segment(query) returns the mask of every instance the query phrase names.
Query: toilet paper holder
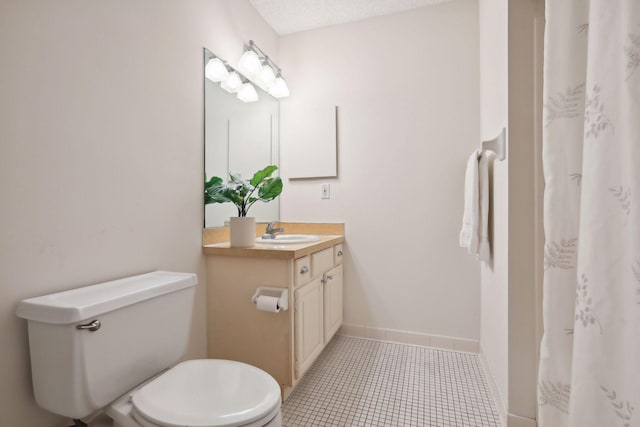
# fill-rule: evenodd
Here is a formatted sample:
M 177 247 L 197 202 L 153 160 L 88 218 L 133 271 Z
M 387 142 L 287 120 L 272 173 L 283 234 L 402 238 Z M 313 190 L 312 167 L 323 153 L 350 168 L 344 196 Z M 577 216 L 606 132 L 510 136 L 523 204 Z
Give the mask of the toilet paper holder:
M 263 296 L 275 297 L 278 298 L 278 305 L 280 309 L 284 311 L 288 310 L 288 304 L 289 300 L 288 295 L 288 289 L 284 288 L 272 287 L 258 287 L 252 297 L 252 302 L 256 305 L 258 297 Z

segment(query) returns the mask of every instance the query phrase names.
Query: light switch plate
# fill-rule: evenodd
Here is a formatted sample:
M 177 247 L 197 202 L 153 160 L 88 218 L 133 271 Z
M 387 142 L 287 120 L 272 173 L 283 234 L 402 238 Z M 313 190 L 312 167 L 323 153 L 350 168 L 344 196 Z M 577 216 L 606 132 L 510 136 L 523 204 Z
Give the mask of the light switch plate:
M 321 199 L 330 199 L 330 184 L 326 183 L 321 185 Z

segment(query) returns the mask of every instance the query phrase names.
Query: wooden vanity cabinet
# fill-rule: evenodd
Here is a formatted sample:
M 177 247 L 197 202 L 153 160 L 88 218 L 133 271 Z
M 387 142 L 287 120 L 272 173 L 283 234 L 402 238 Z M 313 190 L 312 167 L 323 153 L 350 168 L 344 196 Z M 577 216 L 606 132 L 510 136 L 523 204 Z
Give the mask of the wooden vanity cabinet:
M 207 255 L 207 332 L 209 357 L 236 360 L 254 365 L 270 373 L 280 384 L 285 398 L 312 364 L 342 324 L 343 298 L 343 278 L 341 258 L 335 255 L 342 252 L 342 244 L 337 244 L 297 258 L 260 257 L 213 255 Z M 289 309 L 275 313 L 259 311 L 251 300 L 256 289 L 261 286 L 287 288 L 289 293 Z

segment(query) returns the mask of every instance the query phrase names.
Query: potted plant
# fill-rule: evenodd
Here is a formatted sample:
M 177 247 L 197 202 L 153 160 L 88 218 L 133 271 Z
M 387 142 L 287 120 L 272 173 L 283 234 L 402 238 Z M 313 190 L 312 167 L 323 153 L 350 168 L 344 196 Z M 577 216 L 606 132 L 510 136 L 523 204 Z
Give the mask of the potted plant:
M 248 210 L 258 201 L 267 202 L 271 201 L 281 194 L 283 187 L 281 177 L 270 177 L 278 168 L 274 165 L 270 165 L 256 172 L 250 180 L 243 180 L 239 173 L 229 172 L 230 179 L 226 184 L 221 177 L 214 176 L 207 181 L 205 176 L 204 194 L 205 198 L 205 204 L 218 203 L 235 203 L 239 216 L 230 218 L 230 246 L 235 247 L 249 247 L 254 245 L 256 236 L 255 229 L 255 217 L 247 217 Z

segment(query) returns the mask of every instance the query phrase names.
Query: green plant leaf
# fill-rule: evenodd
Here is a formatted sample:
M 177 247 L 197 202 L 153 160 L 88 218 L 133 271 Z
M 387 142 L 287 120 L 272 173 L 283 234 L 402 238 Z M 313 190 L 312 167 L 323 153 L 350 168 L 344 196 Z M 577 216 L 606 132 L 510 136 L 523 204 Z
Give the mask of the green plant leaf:
M 233 200 L 228 197 L 224 192 L 224 188 L 220 187 L 216 187 L 208 190 L 205 192 L 206 198 L 206 204 L 215 203 L 222 203 L 233 202 Z
M 264 202 L 270 201 L 274 199 L 281 194 L 283 187 L 282 181 L 280 177 L 273 178 L 269 178 L 265 179 L 264 183 L 259 187 L 258 194 L 259 198 Z
M 222 196 L 235 204 L 239 207 L 241 207 L 243 203 L 244 199 L 244 194 L 236 188 L 231 185 L 226 185 L 222 190 Z M 240 187 L 241 189 L 244 187 Z
M 243 184 L 244 182 L 242 179 L 241 174 L 231 171 L 229 172 L 230 180 L 230 181 L 234 183 Z
M 264 180 L 270 176 L 271 176 L 274 171 L 278 169 L 278 167 L 274 165 L 270 165 L 261 170 L 256 172 L 250 181 L 250 184 L 255 187 L 256 187 Z
M 274 165 L 270 165 L 255 173 L 251 181 L 243 180 L 240 174 L 235 172 L 229 172 L 230 179 L 228 183 L 224 183 L 221 177 L 213 177 L 207 181 L 205 174 L 205 204 L 216 203 L 234 203 L 240 217 L 246 216 L 251 206 L 259 200 L 265 202 L 273 200 L 282 192 L 283 186 L 281 178 L 277 177 L 271 178 L 272 173 L 278 168 Z M 257 196 L 254 194 L 257 189 Z
M 223 179 L 219 177 L 215 176 L 211 177 L 211 178 L 208 182 L 206 179 L 206 175 L 205 178 L 205 187 L 204 185 L 205 190 L 209 188 L 218 186 L 222 184 L 223 183 Z
M 204 194 L 204 201 L 205 205 L 209 204 L 216 203 L 212 197 L 209 193 L 210 192 L 205 191 Z
M 214 176 L 208 181 L 206 181 L 206 175 L 205 177 L 205 184 L 204 188 L 205 200 L 205 204 L 218 203 L 223 203 L 231 201 L 224 197 L 221 193 L 222 190 L 225 185 L 223 182 L 222 178 Z

